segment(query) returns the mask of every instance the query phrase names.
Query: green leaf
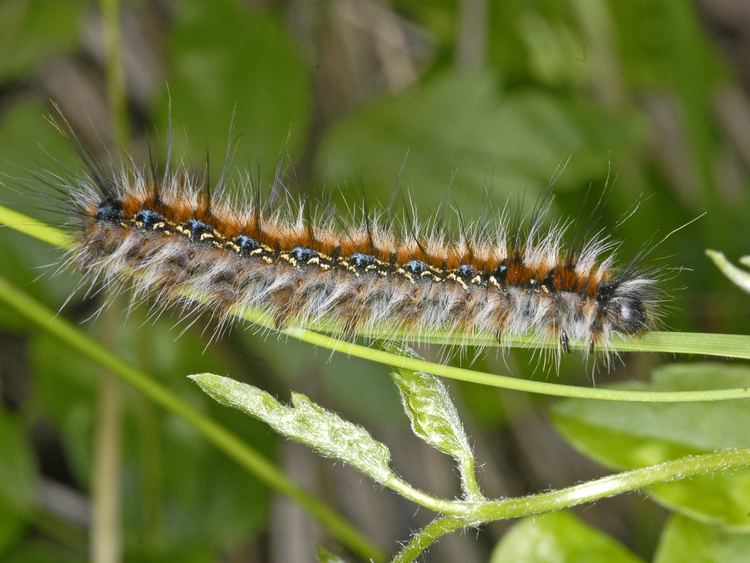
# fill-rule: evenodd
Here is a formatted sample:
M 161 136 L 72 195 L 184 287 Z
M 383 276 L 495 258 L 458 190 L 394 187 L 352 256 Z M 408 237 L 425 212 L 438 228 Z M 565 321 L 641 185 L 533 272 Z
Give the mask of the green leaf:
M 694 563 L 743 563 L 747 561 L 750 553 L 750 535 L 732 533 L 718 527 L 709 525 L 678 515 L 673 515 L 668 521 L 662 534 L 654 563 L 681 563 L 687 561 Z
M 517 524 L 505 534 L 493 552 L 490 563 L 558 563 L 586 561 L 588 563 L 634 563 L 641 561 L 616 541 L 599 531 L 583 523 L 570 512 L 562 511 L 538 517 L 526 518 Z
M 316 553 L 317 559 L 319 563 L 346 563 L 346 560 L 334 554 L 321 545 L 316 545 Z
M 35 502 L 35 495 L 37 472 L 32 455 L 25 437 L 22 428 L 4 409 L 0 408 L 0 551 L 17 540 L 21 534 Z
M 464 493 L 467 498 L 477 499 L 482 497 L 477 485 L 474 472 L 475 460 L 460 418 L 445 384 L 438 378 L 427 373 L 404 369 L 398 369 L 390 373 L 399 390 L 404 409 L 410 419 L 413 432 L 432 447 L 445 454 L 452 456 L 457 462 L 461 475 Z M 393 346 L 393 352 L 418 357 L 412 350 L 403 347 Z
M 473 455 L 460 419 L 444 383 L 438 378 L 429 374 L 405 369 L 398 369 L 391 374 L 400 391 L 404 408 L 410 419 L 413 432 L 431 446 L 459 461 Z
M 556 427 L 578 450 L 609 468 L 626 469 L 651 465 L 686 455 L 710 452 L 723 449 L 750 447 L 750 436 L 745 430 L 750 424 L 750 412 L 748 401 L 717 402 L 663 405 L 636 403 L 607 403 L 579 400 L 565 400 L 554 406 L 553 416 Z M 674 510 L 700 520 L 742 530 L 750 530 L 750 470 L 742 470 L 651 487 L 649 497 Z M 651 383 L 632 383 L 619 388 L 665 391 L 680 391 L 719 388 L 726 385 L 737 387 L 750 386 L 750 368 L 709 363 L 697 364 L 674 364 L 654 371 Z
M 266 423 L 280 434 L 311 447 L 323 455 L 346 462 L 383 485 L 395 477 L 389 466 L 390 452 L 386 446 L 372 438 L 364 428 L 344 420 L 337 415 L 320 407 L 304 395 L 292 392 L 292 406 L 283 405 L 269 394 L 255 387 L 213 374 L 206 373 L 190 376 L 206 393 L 220 403 L 240 410 Z
M 722 272 L 729 279 L 743 290 L 750 293 L 750 272 L 745 271 L 735 266 L 725 257 L 723 253 L 711 250 L 706 250 L 706 254 L 712 259 L 715 264 Z M 750 257 L 742 257 L 741 262 L 747 266 Z
M 170 64 L 164 95 L 156 100 L 155 110 L 160 131 L 166 132 L 170 109 L 167 100 L 167 92 L 172 97 L 171 110 L 176 134 L 173 139 L 177 155 L 190 154 L 194 162 L 204 162 L 207 149 L 221 165 L 229 134 L 230 123 L 234 114 L 233 140 L 239 141 L 242 166 L 258 167 L 262 178 L 271 178 L 284 148 L 291 156 L 295 154 L 306 137 L 311 113 L 311 91 L 303 58 L 270 10 L 253 11 L 242 3 L 229 0 L 217 0 L 207 3 L 200 0 L 189 0 L 176 3 L 168 44 Z M 180 133 L 188 130 L 191 143 Z

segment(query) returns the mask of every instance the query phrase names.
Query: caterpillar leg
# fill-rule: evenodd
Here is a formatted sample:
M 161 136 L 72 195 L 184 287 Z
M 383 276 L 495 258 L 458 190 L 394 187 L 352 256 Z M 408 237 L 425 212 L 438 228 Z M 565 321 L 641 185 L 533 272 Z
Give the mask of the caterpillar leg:
M 562 351 L 566 354 L 570 354 L 569 338 L 564 329 L 560 334 L 560 344 Z

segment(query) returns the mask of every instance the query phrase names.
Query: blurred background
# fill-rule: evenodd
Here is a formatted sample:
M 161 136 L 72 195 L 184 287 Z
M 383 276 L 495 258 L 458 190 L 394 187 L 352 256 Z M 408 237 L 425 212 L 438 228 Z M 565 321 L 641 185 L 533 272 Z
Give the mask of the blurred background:
M 268 182 L 283 161 L 291 192 L 387 202 L 397 185 L 411 193 L 423 218 L 437 210 L 447 191 L 466 219 L 481 217 L 487 194 L 501 206 L 509 195 L 533 201 L 557 175 L 553 216 L 577 217 L 589 187 L 596 194 L 609 185 L 601 222 L 608 230 L 641 198 L 639 211 L 614 231 L 625 261 L 647 240 L 659 238 L 707 210 L 707 215 L 672 237 L 654 253 L 654 263 L 677 270 L 668 282 L 667 327 L 679 331 L 748 332 L 747 301 L 705 258 L 705 248 L 721 249 L 733 260 L 750 249 L 746 227 L 750 203 L 750 6 L 746 1 L 464 0 L 289 0 L 129 1 L 122 2 L 121 25 L 130 147 L 136 162 L 147 163 L 147 139 L 163 160 L 170 98 L 176 155 L 189 163 L 222 162 L 234 112 L 235 168 Z M 451 462 L 415 439 L 385 368 L 239 328 L 204 351 L 207 335 L 195 327 L 178 338 L 177 314 L 146 322 L 145 308 L 116 323 L 113 350 L 231 428 L 274 460 L 294 480 L 323 497 L 388 552 L 433 517 L 350 470 L 282 440 L 264 426 L 210 402 L 184 375 L 208 371 L 250 382 L 286 401 L 292 388 L 361 425 L 392 448 L 395 469 L 414 484 L 449 498 L 461 492 Z M 269 490 L 206 443 L 193 429 L 123 386 L 121 463 L 122 529 L 126 561 L 311 561 L 316 542 L 343 552 L 308 514 Z M 98 369 L 5 308 L 0 309 L 0 560 L 13 561 L 77 561 L 87 557 Z M 66 140 L 46 121 L 54 99 L 91 152 L 102 154 L 113 145 L 114 133 L 107 102 L 101 15 L 97 3 L 86 0 L 4 0 L 0 5 L 0 171 L 15 178 L 41 169 L 66 170 L 79 166 Z M 560 439 L 545 413 L 550 400 L 453 382 L 449 384 L 481 462 L 480 480 L 489 496 L 511 496 L 564 486 L 605 473 Z M 60 251 L 5 228 L 0 231 L 0 272 L 57 311 L 76 285 L 77 274 L 48 275 Z M 589 506 L 577 514 L 649 560 L 667 511 L 642 496 L 626 496 Z M 476 369 L 588 385 L 593 377 L 577 357 L 565 362 L 559 376 L 534 369 L 528 354 L 488 352 L 475 359 Z M 481 532 L 449 536 L 429 553 L 433 561 L 484 561 L 509 524 L 493 524 Z M 596 373 L 596 383 L 647 378 L 652 368 L 673 358 L 633 354 L 610 373 Z M 104 333 L 103 320 L 84 322 L 99 304 L 76 295 L 60 313 L 94 335 Z M 2 186 L 1 201 L 12 208 L 60 223 L 39 207 L 37 197 Z

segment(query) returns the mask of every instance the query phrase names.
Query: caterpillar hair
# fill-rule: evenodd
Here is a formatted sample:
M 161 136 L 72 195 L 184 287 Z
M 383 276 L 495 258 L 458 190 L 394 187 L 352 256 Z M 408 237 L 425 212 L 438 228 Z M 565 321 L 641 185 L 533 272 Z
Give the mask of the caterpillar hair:
M 420 225 L 413 212 L 396 219 L 390 207 L 373 211 L 365 205 L 341 218 L 323 206 L 289 196 L 277 174 L 270 196 L 263 200 L 250 180 L 240 182 L 239 195 L 229 193 L 225 172 L 213 187 L 206 172 L 195 174 L 182 164 L 157 173 L 154 165 L 141 169 L 130 161 L 116 165 L 97 161 L 79 148 L 87 172 L 72 179 L 53 176 L 58 193 L 62 194 L 75 242 L 64 263 L 75 265 L 82 274 L 81 285 L 113 295 L 132 285 L 133 303 L 149 298 L 155 314 L 175 304 L 185 318 L 207 310 L 217 319 L 217 334 L 230 325 L 238 312 L 255 311 L 270 315 L 279 330 L 293 323 L 304 327 L 325 321 L 332 331 L 348 339 L 375 332 L 417 342 L 428 334 L 458 335 L 468 345 L 475 336 L 496 338 L 500 345 L 529 334 L 541 349 L 551 346 L 557 360 L 575 344 L 584 348 L 584 357 L 596 351 L 610 359 L 614 335 L 637 336 L 653 329 L 659 321 L 659 277 L 640 267 L 641 255 L 622 269 L 615 266 L 616 243 L 601 230 L 575 246 L 562 242 L 570 221 L 544 225 L 550 198 L 546 197 L 524 227 L 505 210 L 468 225 L 459 214 L 460 235 L 452 240 L 435 218 Z

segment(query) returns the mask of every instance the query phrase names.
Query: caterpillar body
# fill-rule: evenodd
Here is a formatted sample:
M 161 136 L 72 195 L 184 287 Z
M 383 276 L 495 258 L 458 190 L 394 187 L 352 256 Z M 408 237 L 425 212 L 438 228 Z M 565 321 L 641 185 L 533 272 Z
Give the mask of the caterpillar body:
M 564 223 L 543 228 L 541 219 L 535 219 L 522 235 L 512 230 L 505 212 L 479 227 L 463 229 L 463 235 L 453 242 L 435 228 L 430 231 L 403 220 L 395 229 L 388 212 L 353 214 L 343 225 L 328 214 L 317 214 L 287 194 L 275 204 L 262 203 L 260 198 L 228 196 L 223 177 L 212 191 L 203 178 L 181 167 L 160 177 L 128 165 L 115 172 L 85 157 L 89 173 L 62 187 L 75 218 L 74 247 L 69 257 L 84 274 L 84 279 L 118 289 L 130 281 L 134 287 L 134 300 L 148 295 L 159 310 L 170 304 L 182 304 L 184 311 L 206 308 L 219 318 L 219 327 L 227 326 L 238 309 L 259 310 L 271 315 L 277 328 L 326 320 L 341 334 L 350 338 L 384 325 L 417 339 L 427 333 L 490 335 L 500 341 L 529 334 L 554 343 L 558 357 L 574 343 L 585 345 L 586 353 L 609 350 L 613 334 L 639 335 L 653 328 L 658 318 L 657 280 L 632 265 L 619 270 L 614 267 L 613 244 L 607 237 L 595 236 L 574 249 L 563 247 Z M 200 306 L 185 296 L 203 295 Z

